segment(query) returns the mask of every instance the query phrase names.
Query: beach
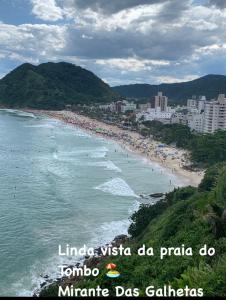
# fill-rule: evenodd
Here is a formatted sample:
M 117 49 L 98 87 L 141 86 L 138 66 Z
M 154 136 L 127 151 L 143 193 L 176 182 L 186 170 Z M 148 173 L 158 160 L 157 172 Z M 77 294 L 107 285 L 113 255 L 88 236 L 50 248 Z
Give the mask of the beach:
M 67 119 L 69 112 L 38 112 L 32 113 L 19 110 L 8 109 L 0 111 L 1 143 L 0 151 L 1 175 L 1 219 L 0 241 L 2 246 L 0 257 L 1 263 L 0 294 L 4 296 L 30 296 L 42 287 L 61 279 L 58 265 L 72 266 L 83 262 L 83 257 L 65 257 L 59 256 L 58 251 L 59 244 L 64 246 L 68 244 L 80 248 L 84 246 L 98 248 L 103 245 L 109 244 L 119 235 L 127 235 L 131 221 L 130 217 L 140 204 L 151 205 L 160 199 L 160 194 L 167 193 L 177 187 L 187 185 L 183 180 L 157 163 L 149 161 L 146 157 L 124 149 L 132 142 L 126 131 L 114 129 L 118 134 L 108 131 L 103 131 L 103 125 L 92 120 L 88 123 L 82 122 L 79 127 L 78 119 L 72 114 L 72 120 Z M 78 125 L 71 123 L 75 121 Z
M 43 114 L 83 129 L 90 133 L 112 139 L 118 143 L 124 148 L 128 150 L 136 153 L 145 157 L 148 161 L 155 162 L 167 169 L 173 174 L 183 179 L 185 185 L 198 186 L 202 179 L 205 171 L 194 171 L 183 168 L 190 163 L 188 159 L 189 155 L 187 151 L 163 144 L 150 138 L 146 138 L 137 132 L 123 129 L 118 127 L 115 125 L 108 124 L 74 112 L 68 111 L 54 111 L 32 110 L 29 111 L 36 114 Z

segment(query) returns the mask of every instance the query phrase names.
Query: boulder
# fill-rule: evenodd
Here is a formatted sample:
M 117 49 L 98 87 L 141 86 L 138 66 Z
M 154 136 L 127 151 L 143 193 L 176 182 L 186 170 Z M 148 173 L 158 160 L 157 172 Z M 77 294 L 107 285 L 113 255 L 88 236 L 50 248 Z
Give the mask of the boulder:
M 86 267 L 91 268 L 96 267 L 96 266 L 101 260 L 101 258 L 97 257 L 90 257 L 90 258 L 85 260 L 84 263 L 85 266 L 86 264 Z
M 122 244 L 123 244 L 128 240 L 128 236 L 123 234 L 121 235 L 116 236 L 112 242 L 112 246 L 114 247 L 118 247 Z
M 154 193 L 149 195 L 152 197 L 155 198 L 160 198 L 164 196 L 164 193 Z

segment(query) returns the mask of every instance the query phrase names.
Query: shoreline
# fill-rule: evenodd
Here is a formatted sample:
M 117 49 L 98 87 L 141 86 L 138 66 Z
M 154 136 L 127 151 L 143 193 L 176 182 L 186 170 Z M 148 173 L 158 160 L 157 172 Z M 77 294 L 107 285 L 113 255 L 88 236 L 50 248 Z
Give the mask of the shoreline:
M 183 183 L 183 185 L 189 185 L 197 187 L 201 181 L 204 175 L 204 171 L 192 171 L 182 168 L 187 164 L 189 164 L 187 151 L 166 145 L 163 148 L 161 143 L 155 140 L 141 136 L 138 132 L 131 131 L 120 128 L 115 125 L 111 125 L 95 119 L 69 111 L 57 111 L 35 110 L 26 109 L 25 112 L 30 112 L 35 114 L 48 116 L 48 117 L 60 120 L 67 124 L 78 127 L 92 134 L 114 141 L 128 151 L 138 155 L 146 159 L 150 163 L 156 163 L 160 166 L 168 170 L 169 174 L 177 176 Z
M 67 111 L 54 111 L 32 110 L 22 110 L 25 112 L 32 113 L 35 115 L 43 115 L 63 122 L 81 129 L 89 133 L 115 142 L 124 149 L 145 159 L 149 163 L 154 163 L 164 168 L 174 176 L 178 177 L 183 184 L 184 185 L 198 185 L 202 178 L 202 176 L 196 172 L 190 172 L 183 169 L 178 163 L 178 159 L 170 159 L 170 158 L 163 160 L 161 151 L 158 155 L 154 152 L 159 142 L 142 137 L 139 133 L 121 129 L 114 125 L 109 125 L 82 115 L 81 115 Z M 33 295 L 38 296 L 45 289 L 55 283 L 64 284 L 71 280 L 79 280 L 76 278 L 58 278 L 52 279 L 46 274 L 42 277 L 44 281 L 40 284 L 40 288 L 33 291 Z M 88 258 L 85 257 L 77 263 L 83 268 L 87 264 L 92 267 L 103 259 L 106 259 L 98 254 Z M 120 234 L 107 244 L 98 246 L 97 249 L 101 247 L 110 247 L 118 237 L 123 236 Z M 168 146 L 163 149 L 169 151 L 180 152 L 184 152 L 184 151 Z M 153 151 L 146 151 L 150 143 Z M 64 267 L 72 268 L 72 264 Z M 125 236 L 124 235 L 124 239 L 130 238 Z M 178 157 L 182 158 L 179 153 Z M 104 130 L 99 130 L 101 128 Z
M 127 234 L 118 234 L 111 240 L 106 243 L 104 243 L 95 247 L 90 247 L 94 250 L 94 255 L 87 254 L 81 257 L 76 262 L 68 264 L 64 264 L 63 270 L 70 269 L 74 269 L 72 268 L 79 269 L 89 268 L 91 269 L 97 267 L 103 260 L 107 259 L 109 255 L 108 250 L 104 255 L 102 249 L 118 248 L 123 245 L 131 239 Z M 47 274 L 40 276 L 43 278 L 43 282 L 41 283 L 39 288 L 33 290 L 33 297 L 40 297 L 40 294 L 46 289 L 53 285 L 57 284 L 62 286 L 65 285 L 70 285 L 76 283 L 80 280 L 84 278 L 84 276 L 75 275 L 52 278 Z

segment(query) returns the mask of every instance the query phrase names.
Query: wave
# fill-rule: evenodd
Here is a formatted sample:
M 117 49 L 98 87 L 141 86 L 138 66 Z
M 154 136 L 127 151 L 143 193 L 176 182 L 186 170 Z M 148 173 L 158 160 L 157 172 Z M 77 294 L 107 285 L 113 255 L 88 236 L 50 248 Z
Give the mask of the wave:
M 58 265 L 66 265 L 64 266 L 74 265 L 79 262 L 82 262 L 83 258 L 81 257 L 76 257 L 72 259 L 68 257 L 53 256 L 46 261 L 45 264 L 37 263 L 33 265 L 29 272 L 26 276 L 22 277 L 16 282 L 12 284 L 10 291 L 17 296 L 32 297 L 34 293 L 40 293 L 40 286 L 48 281 L 48 284 L 55 282 L 57 278 L 60 278 L 60 274 L 59 270 Z M 47 281 L 43 276 L 48 275 Z
M 99 148 L 98 148 L 90 154 L 90 157 L 93 158 L 102 158 L 106 157 L 106 155 L 109 150 L 105 147 L 104 146 Z
M 90 157 L 93 158 L 105 158 L 106 156 L 106 152 L 102 152 L 104 151 L 100 152 L 95 152 L 90 154 Z
M 37 118 L 37 116 L 36 116 L 32 113 L 22 111 L 13 109 L 0 109 L 2 111 L 9 112 L 7 113 L 15 114 L 19 116 L 24 117 Z
M 39 262 L 33 265 L 29 272 L 25 277 L 21 277 L 18 281 L 11 286 L 12 293 L 18 296 L 22 296 L 31 297 L 35 293 L 39 293 L 41 284 L 46 283 L 46 279 L 41 276 L 48 275 L 48 279 L 49 283 L 55 282 L 57 278 L 60 278 L 59 268 L 56 267 L 59 265 L 66 265 L 64 266 L 74 265 L 78 262 L 82 264 L 85 258 L 81 256 L 73 257 L 61 257 L 57 255 L 50 258 L 44 264 Z M 130 224 L 129 219 L 115 221 L 102 223 L 99 227 L 94 229 L 92 238 L 86 243 L 87 247 L 98 247 L 103 246 L 112 241 L 117 235 L 122 234 L 128 234 L 128 228 Z
M 48 279 L 49 283 L 54 282 L 60 277 L 59 269 L 56 267 L 59 265 L 66 265 L 64 266 L 74 265 L 78 262 L 82 264 L 85 258 L 81 256 L 73 257 L 61 257 L 57 255 L 50 258 L 44 264 L 39 262 L 33 265 L 29 272 L 27 276 L 23 277 L 18 281 L 12 285 L 12 292 L 18 296 L 33 296 L 34 293 L 40 293 L 40 284 L 46 283 L 46 279 L 41 276 L 48 275 Z M 126 219 L 102 223 L 101 225 L 93 229 L 91 239 L 86 243 L 87 247 L 98 247 L 103 246 L 112 242 L 115 237 L 120 234 L 128 234 L 128 229 L 131 222 L 129 218 Z M 133 207 L 128 210 L 128 212 L 133 211 L 137 205 L 135 200 Z
M 91 137 L 91 135 L 83 130 L 77 127 L 73 126 L 69 124 L 66 124 L 59 120 L 57 120 L 60 125 L 61 125 L 63 129 L 67 129 L 65 130 L 59 131 L 58 135 L 71 135 L 81 137 Z M 51 122 L 51 119 L 50 120 Z
M 46 123 L 47 124 L 41 124 L 31 125 L 27 125 L 24 127 L 37 128 L 54 128 L 54 126 L 50 124 Z
M 122 170 L 118 167 L 111 161 L 101 161 L 99 162 L 94 162 L 88 163 L 85 165 L 89 166 L 104 167 L 105 169 L 114 171 L 118 172 L 122 172 Z
M 61 167 L 60 169 L 60 166 L 56 166 L 50 165 L 45 169 L 45 173 L 54 177 L 59 179 L 68 178 L 68 173 L 64 167 L 63 171 Z
M 156 162 L 150 160 L 146 158 L 142 158 L 142 162 L 146 165 L 148 165 L 153 168 L 154 171 L 160 173 L 158 174 L 163 174 L 165 178 L 167 176 L 172 181 L 172 185 L 169 190 L 173 189 L 175 187 L 181 187 L 186 185 L 187 184 L 186 180 L 188 179 L 181 177 L 180 177 L 177 175 L 172 173 L 172 171 L 168 168 L 163 166 Z
M 121 196 L 134 197 L 139 198 L 139 196 L 135 194 L 135 193 L 131 188 L 123 179 L 119 178 L 115 178 L 111 180 L 96 187 L 95 188 L 95 189 L 100 190 L 104 192 L 119 196 Z
M 79 156 L 84 155 L 91 158 L 99 158 L 104 157 L 106 156 L 106 152 L 109 151 L 106 147 L 99 147 L 95 148 L 85 149 L 80 149 L 69 151 L 61 151 L 60 156 L 59 154 L 59 159 L 63 161 L 71 160 L 71 158 Z
M 122 234 L 128 234 L 128 228 L 130 224 L 130 220 L 129 219 L 125 219 L 123 220 L 108 222 L 103 223 L 101 226 L 94 231 L 95 236 L 91 239 L 91 244 L 95 246 L 96 247 L 111 242 L 117 235 Z

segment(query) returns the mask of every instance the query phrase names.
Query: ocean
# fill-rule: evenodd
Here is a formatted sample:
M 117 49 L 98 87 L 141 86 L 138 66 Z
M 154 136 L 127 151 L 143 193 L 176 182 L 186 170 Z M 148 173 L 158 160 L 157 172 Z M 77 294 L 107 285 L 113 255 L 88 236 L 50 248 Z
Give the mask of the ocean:
M 92 247 L 102 245 L 110 241 L 118 234 L 126 234 L 130 222 L 129 217 L 142 201 L 138 195 L 169 191 L 175 186 L 183 185 L 180 179 L 155 163 L 150 163 L 142 157 L 129 152 L 113 141 L 92 135 L 82 130 L 44 116 L 38 117 L 32 114 L 14 110 L 0 110 L 0 296 L 29 296 L 37 289 L 44 280 L 42 276 L 46 274 L 55 279 L 59 274 L 58 264 L 71 264 L 75 262 L 74 258 L 66 259 L 58 256 L 58 244 L 64 245 L 69 244 L 74 247 L 81 247 L 85 245 Z

